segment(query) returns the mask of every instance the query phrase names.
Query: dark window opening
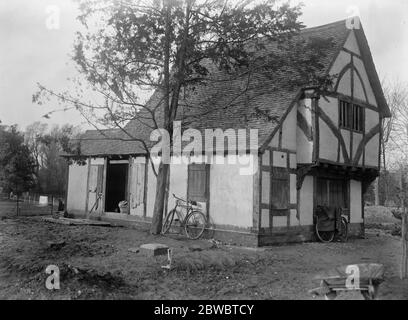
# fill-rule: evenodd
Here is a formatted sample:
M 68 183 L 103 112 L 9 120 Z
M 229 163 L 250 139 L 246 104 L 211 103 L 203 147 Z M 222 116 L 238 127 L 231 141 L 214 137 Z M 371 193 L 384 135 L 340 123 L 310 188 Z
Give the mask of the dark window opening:
M 340 100 L 339 117 L 339 123 L 340 127 L 357 131 L 362 133 L 363 129 L 364 118 L 363 113 L 363 109 L 360 105 L 350 103 L 342 100 Z

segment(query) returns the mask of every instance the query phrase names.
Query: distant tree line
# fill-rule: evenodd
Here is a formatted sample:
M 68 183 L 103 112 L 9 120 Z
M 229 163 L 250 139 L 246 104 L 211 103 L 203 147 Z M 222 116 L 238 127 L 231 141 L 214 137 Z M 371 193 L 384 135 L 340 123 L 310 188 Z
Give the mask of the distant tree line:
M 70 151 L 72 144 L 72 140 L 80 134 L 80 130 L 72 125 L 66 124 L 61 126 L 55 125 L 51 127 L 44 123 L 38 122 L 34 122 L 22 131 L 15 125 L 10 126 L 0 125 L 0 192 L 6 193 L 21 194 L 28 191 L 35 193 L 62 195 L 65 193 L 67 170 L 67 165 L 66 160 L 60 154 Z

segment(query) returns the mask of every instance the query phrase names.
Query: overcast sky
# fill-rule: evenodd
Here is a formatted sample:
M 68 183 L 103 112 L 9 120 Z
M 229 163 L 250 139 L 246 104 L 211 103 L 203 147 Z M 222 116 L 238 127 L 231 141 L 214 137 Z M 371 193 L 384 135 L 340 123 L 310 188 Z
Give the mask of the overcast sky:
M 61 124 L 68 123 L 85 125 L 79 115 L 74 112 L 55 114 L 49 120 L 42 118 L 44 114 L 53 109 L 56 105 L 40 106 L 31 103 L 32 95 L 36 89 L 36 83 L 39 82 L 60 92 L 69 86 L 68 77 L 75 75 L 75 70 L 69 56 L 71 52 L 75 32 L 80 26 L 76 19 L 77 14 L 76 3 L 71 0 L 0 0 L 0 119 L 3 124 L 17 124 L 22 128 L 31 123 L 38 120 L 52 124 Z M 408 0 L 330 0 L 303 0 L 304 6 L 302 20 L 306 26 L 311 27 L 344 19 L 352 15 L 359 14 L 365 31 L 380 78 L 398 79 L 408 83 Z M 48 17 L 58 9 L 60 14 L 59 28 L 55 29 Z

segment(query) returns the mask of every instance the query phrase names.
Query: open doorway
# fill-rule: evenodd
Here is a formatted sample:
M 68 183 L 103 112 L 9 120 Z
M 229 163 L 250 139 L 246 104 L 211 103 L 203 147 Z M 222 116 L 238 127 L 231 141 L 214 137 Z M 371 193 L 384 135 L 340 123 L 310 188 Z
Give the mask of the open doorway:
M 108 163 L 107 170 L 106 189 L 105 212 L 119 212 L 119 208 L 118 205 L 120 201 L 127 200 L 127 193 L 128 171 L 128 163 L 118 163 L 113 161 Z

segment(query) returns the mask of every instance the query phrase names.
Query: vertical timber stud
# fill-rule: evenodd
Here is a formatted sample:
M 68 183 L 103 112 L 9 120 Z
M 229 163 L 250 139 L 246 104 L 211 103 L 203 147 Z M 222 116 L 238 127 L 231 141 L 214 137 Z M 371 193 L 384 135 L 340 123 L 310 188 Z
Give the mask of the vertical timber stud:
M 361 110 L 363 110 L 363 130 L 362 141 L 365 141 L 366 129 L 365 121 L 366 117 L 366 109 L 365 107 Z M 363 147 L 362 156 L 362 166 L 364 170 L 365 168 L 365 155 L 366 143 Z M 357 164 L 358 166 L 358 161 Z
M 274 163 L 273 161 L 274 151 L 270 149 L 268 150 L 269 154 L 269 160 L 270 164 L 269 177 L 270 181 L 269 182 L 269 206 L 269 225 L 270 233 L 272 233 L 273 228 L 273 224 L 272 205 L 272 195 L 271 197 L 272 192 L 272 188 L 273 172 L 273 167 Z
M 205 194 L 206 198 L 206 215 L 207 221 L 210 221 L 210 214 L 209 210 L 210 208 L 210 180 L 211 164 L 207 163 L 205 165 L 206 184 Z M 207 225 L 206 228 L 209 228 L 209 225 Z M 207 161 L 206 157 L 205 160 L 206 161 Z
M 259 191 L 258 199 L 259 203 L 258 220 L 258 230 L 262 231 L 261 227 L 262 223 L 262 191 L 262 157 L 263 157 L 261 152 L 258 152 L 258 164 L 259 166 L 258 171 L 260 171 L 259 175 L 259 179 L 258 183 Z
M 131 192 L 132 188 L 132 184 L 136 183 L 136 181 L 133 181 L 133 174 L 134 158 L 131 156 L 129 156 L 128 159 L 128 167 L 127 182 L 127 186 L 126 199 L 128 203 L 128 215 L 130 215 L 131 209 L 131 196 L 132 196 Z
M 147 195 L 148 189 L 147 191 L 148 179 L 148 174 L 149 158 L 150 157 L 146 156 L 145 165 L 144 169 L 145 169 L 144 187 L 144 193 L 143 197 L 144 205 L 143 213 L 143 217 L 146 218 L 147 214 Z
M 341 111 L 341 106 L 340 99 L 337 99 L 338 103 L 338 125 L 339 131 L 341 135 L 340 117 Z M 340 151 L 341 153 L 340 144 L 340 137 L 337 137 L 337 143 L 338 141 L 337 150 L 337 162 L 340 162 Z
M 88 160 L 87 167 L 87 175 L 86 192 L 85 210 L 85 213 L 87 219 L 88 217 L 88 210 L 89 192 L 89 185 L 90 175 L 91 161 L 91 157 L 88 157 L 87 162 Z
M 67 207 L 68 195 L 69 177 L 69 170 L 70 168 L 68 159 L 66 157 L 66 163 L 65 184 L 64 204 L 64 213 L 67 213 Z
M 105 211 L 105 206 L 106 192 L 107 174 L 108 159 L 109 158 L 105 157 L 104 160 L 103 177 L 102 186 L 102 190 L 101 209 L 101 214 L 102 216 Z
M 261 161 L 262 155 L 258 152 L 257 160 L 258 164 L 258 170 L 254 173 L 253 178 L 253 231 L 257 233 L 259 233 L 260 227 L 260 218 L 261 214 L 260 210 L 261 196 L 261 184 L 260 186 L 261 180 L 260 175 L 261 169 Z
M 318 103 L 318 96 L 315 92 L 309 96 L 311 100 L 312 117 L 312 121 L 314 125 L 313 146 L 312 161 L 316 163 L 318 162 L 319 156 L 319 145 L 320 141 L 319 136 L 319 124 Z

